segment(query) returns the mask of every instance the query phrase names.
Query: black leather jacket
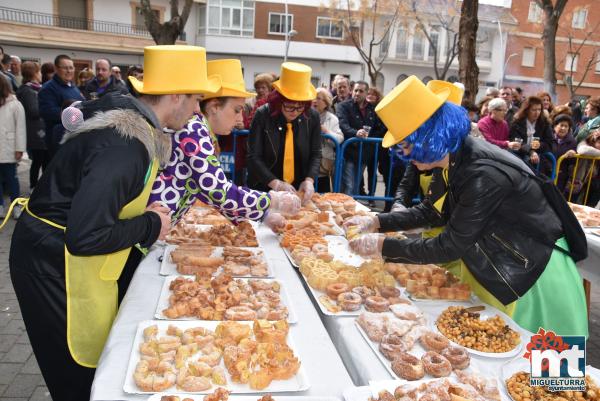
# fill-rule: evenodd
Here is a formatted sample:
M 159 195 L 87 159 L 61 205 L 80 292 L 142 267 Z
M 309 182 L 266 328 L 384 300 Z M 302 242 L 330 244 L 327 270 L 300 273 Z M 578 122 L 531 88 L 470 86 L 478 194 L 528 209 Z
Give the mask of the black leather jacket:
M 248 187 L 263 191 L 269 191 L 268 183 L 274 179 L 283 179 L 283 162 L 286 127 L 286 121 L 282 114 L 272 117 L 270 112 L 269 105 L 266 104 L 257 109 L 252 122 L 248 142 L 247 166 L 248 172 Z M 302 114 L 293 121 L 295 165 L 295 179 L 293 184 L 296 188 L 308 177 L 314 178 L 318 176 L 322 153 L 320 122 L 319 114 L 311 108 L 306 115 Z
M 385 257 L 411 263 L 445 263 L 461 258 L 473 275 L 484 287 L 504 304 L 511 303 L 526 293 L 544 271 L 553 249 L 541 243 L 553 243 L 564 234 L 559 219 L 547 201 L 538 183 L 524 173 L 528 167 L 513 155 L 487 142 L 467 137 L 459 151 L 451 155 L 449 169 L 449 186 L 442 216 L 428 202 L 400 212 L 378 215 L 382 231 L 404 230 L 429 225 L 433 226 L 446 225 L 445 231 L 435 238 L 428 239 L 384 240 L 382 253 Z M 522 167 L 522 171 L 501 164 L 498 160 L 506 160 Z M 490 159 L 495 166 L 478 163 L 481 159 Z

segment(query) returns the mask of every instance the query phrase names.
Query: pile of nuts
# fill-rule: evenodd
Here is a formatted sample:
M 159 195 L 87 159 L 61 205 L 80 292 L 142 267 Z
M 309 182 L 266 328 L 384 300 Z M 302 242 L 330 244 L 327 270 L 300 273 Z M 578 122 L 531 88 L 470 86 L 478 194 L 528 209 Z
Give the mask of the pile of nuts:
M 567 400 L 582 401 L 595 401 L 600 400 L 600 389 L 590 377 L 586 375 L 586 385 L 587 389 L 585 392 L 573 391 L 550 392 L 544 387 L 530 387 L 530 374 L 526 372 L 517 372 L 506 381 L 507 390 L 514 401 L 563 401 Z
M 501 353 L 513 350 L 520 342 L 520 335 L 508 326 L 501 316 L 495 316 L 485 320 L 480 320 L 480 313 L 470 312 L 463 307 L 455 306 L 451 306 L 442 312 L 436 322 L 438 330 L 447 338 L 456 343 L 468 348 L 483 352 L 494 353 Z

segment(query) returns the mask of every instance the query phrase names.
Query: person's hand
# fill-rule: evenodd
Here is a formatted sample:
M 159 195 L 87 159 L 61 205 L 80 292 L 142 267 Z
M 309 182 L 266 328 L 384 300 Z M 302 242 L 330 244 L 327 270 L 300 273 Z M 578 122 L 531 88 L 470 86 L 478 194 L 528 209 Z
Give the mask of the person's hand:
M 301 200 L 296 194 L 288 192 L 284 192 L 270 191 L 269 194 L 271 198 L 271 210 L 282 213 L 284 215 L 296 215 L 299 213 L 301 205 Z
M 263 223 L 268 227 L 274 232 L 278 232 L 285 227 L 286 221 L 284 217 L 280 214 L 276 212 L 268 212 L 267 216 L 264 218 Z
M 346 232 L 350 230 L 354 226 L 359 232 L 364 233 L 368 233 L 375 232 L 378 227 L 379 229 L 379 219 L 375 216 L 354 216 L 344 222 L 343 227 Z
M 369 135 L 367 131 L 363 129 L 359 129 L 356 134 L 356 137 L 361 137 L 359 138 L 368 137 L 368 135 Z
M 531 145 L 531 149 L 536 150 L 540 148 L 540 144 L 539 140 L 532 140 Z
M 508 148 L 514 150 L 519 150 L 521 147 L 521 143 L 519 142 L 513 141 L 515 142 L 508 142 Z
M 385 236 L 381 234 L 365 234 L 361 235 L 354 239 L 349 241 L 349 245 L 352 250 L 358 254 L 362 256 L 372 256 L 381 253 Z
M 571 158 L 576 156 L 577 155 L 576 151 L 572 150 L 569 150 L 563 155 L 567 158 Z
M 165 240 L 167 236 L 171 229 L 171 218 L 169 213 L 165 213 L 162 209 L 151 209 L 150 212 L 155 213 L 160 217 L 161 225 L 160 233 L 158 239 L 161 240 Z
M 308 178 L 307 178 L 300 184 L 299 191 L 303 193 L 302 198 L 302 203 L 303 205 L 311 200 L 313 195 L 315 191 L 314 187 L 314 183 L 312 179 Z
M 533 151 L 530 155 L 530 160 L 532 164 L 538 164 L 539 162 L 539 157 L 537 153 Z
M 401 203 L 400 202 L 396 202 L 392 207 L 390 212 L 394 213 L 395 212 L 399 212 L 407 209 L 408 208 Z
M 293 193 L 296 193 L 296 189 L 290 184 L 289 184 L 284 181 L 276 179 L 275 179 L 270 182 L 269 182 L 268 186 L 275 191 L 281 191 Z
M 331 132 L 324 126 L 326 125 L 321 124 L 321 133 L 325 134 L 329 134 Z
M 16 161 L 20 161 L 22 159 L 23 153 L 23 152 L 18 151 L 16 152 L 15 153 L 15 157 Z

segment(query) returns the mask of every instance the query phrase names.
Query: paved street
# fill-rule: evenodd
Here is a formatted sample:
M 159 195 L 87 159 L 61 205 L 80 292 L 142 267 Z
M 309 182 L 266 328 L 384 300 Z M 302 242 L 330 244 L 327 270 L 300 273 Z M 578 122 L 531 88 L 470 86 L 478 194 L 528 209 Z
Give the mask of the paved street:
M 15 223 L 12 218 L 4 230 L 0 231 L 0 401 L 31 401 L 50 400 L 50 397 L 32 352 L 10 279 L 8 264 L 8 258 L 10 246 L 10 239 Z M 594 280 L 592 299 L 592 311 L 590 323 L 590 341 L 588 341 L 588 364 L 600 367 L 600 280 Z M 19 167 L 19 176 L 21 184 L 21 191 L 26 192 L 28 188 L 28 181 L 27 174 L 29 167 L 29 160 L 24 160 Z M 5 206 L 9 201 L 5 199 Z M 382 183 L 378 187 L 383 187 Z

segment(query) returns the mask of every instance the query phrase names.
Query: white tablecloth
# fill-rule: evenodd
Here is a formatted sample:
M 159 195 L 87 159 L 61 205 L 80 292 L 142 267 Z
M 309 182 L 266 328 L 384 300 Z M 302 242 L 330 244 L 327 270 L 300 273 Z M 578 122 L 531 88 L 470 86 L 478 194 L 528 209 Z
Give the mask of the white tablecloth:
M 378 358 L 367 342 L 358 330 L 354 322 L 355 318 L 349 317 L 343 318 L 328 316 L 323 316 L 324 323 L 333 341 L 336 346 L 353 381 L 356 386 L 368 386 L 370 381 L 394 379 Z M 508 358 L 489 358 L 471 355 L 472 363 L 479 372 L 495 376 L 503 364 L 515 358 L 515 356 Z M 432 320 L 432 316 L 437 316 L 448 305 L 430 306 L 417 305 L 424 311 L 428 319 L 428 323 Z M 532 333 L 522 329 L 520 333 L 524 345 L 527 343 Z
M 314 397 L 341 399 L 344 389 L 354 386 L 335 348 L 298 276 L 293 269 L 279 245 L 275 236 L 265 227 L 259 227 L 257 231 L 259 242 L 275 272 L 276 279 L 281 280 L 285 286 L 299 320 L 290 330 L 297 348 L 296 352 L 300 359 L 309 378 L 310 387 L 307 391 L 294 393 L 281 393 L 281 395 Z M 159 275 L 160 263 L 158 259 L 163 253 L 162 247 L 158 247 L 148 254 L 137 269 L 117 316 L 101 357 L 92 388 L 91 400 L 146 400 L 148 396 L 126 394 L 122 390 L 127 367 L 137 326 L 140 321 L 153 319 L 159 295 L 164 278 Z
M 594 285 L 598 285 L 600 282 L 600 237 L 591 233 L 589 229 L 585 229 L 588 245 L 588 258 L 576 264 L 582 277 L 590 281 Z

